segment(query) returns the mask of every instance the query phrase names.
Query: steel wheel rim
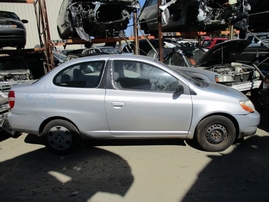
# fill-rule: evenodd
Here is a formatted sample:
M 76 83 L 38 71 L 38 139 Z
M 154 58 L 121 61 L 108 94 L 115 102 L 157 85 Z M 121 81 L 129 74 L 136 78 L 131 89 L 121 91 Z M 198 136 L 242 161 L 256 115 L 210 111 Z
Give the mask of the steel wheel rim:
M 214 124 L 212 125 L 207 129 L 206 134 L 206 139 L 209 143 L 214 144 L 219 144 L 223 142 L 227 139 L 228 134 L 226 129 L 223 125 L 219 124 Z
M 71 146 L 72 142 L 72 136 L 69 130 L 66 128 L 62 126 L 56 126 L 52 128 L 48 131 L 47 140 L 50 146 L 55 149 L 58 150 L 63 150 L 67 149 Z

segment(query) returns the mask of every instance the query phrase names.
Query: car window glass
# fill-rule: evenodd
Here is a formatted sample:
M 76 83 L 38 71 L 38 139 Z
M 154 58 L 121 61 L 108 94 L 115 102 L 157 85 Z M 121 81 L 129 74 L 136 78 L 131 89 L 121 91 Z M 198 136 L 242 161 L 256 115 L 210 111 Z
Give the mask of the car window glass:
M 176 53 L 172 54 L 172 55 L 169 62 L 171 65 L 184 66 L 188 66 L 188 64 L 186 64 L 181 54 L 177 53 Z
M 178 80 L 174 77 L 168 73 L 152 65 L 146 63 L 133 61 L 113 61 L 113 80 L 115 88 L 121 89 L 136 90 L 148 91 L 159 92 L 174 92 L 178 84 Z
M 10 12 L 0 11 L 0 17 L 5 18 L 10 18 L 18 20 L 20 20 L 20 18 L 14 13 Z
M 205 50 L 197 48 L 197 50 L 196 48 L 193 52 L 193 58 L 196 62 L 197 63 L 200 59 L 200 57 L 201 59 L 206 52 Z
M 92 61 L 90 62 L 86 62 L 73 65 L 65 69 L 56 75 L 54 79 L 54 84 L 60 86 L 72 87 L 83 88 L 94 88 L 98 86 L 100 82 L 101 77 L 104 67 L 105 61 Z
M 210 41 L 211 42 L 212 41 L 206 40 L 205 39 L 202 43 L 203 48 L 204 47 L 207 47 L 211 45 Z
M 102 53 L 115 54 L 117 53 L 117 49 L 115 48 L 103 48 L 101 49 Z

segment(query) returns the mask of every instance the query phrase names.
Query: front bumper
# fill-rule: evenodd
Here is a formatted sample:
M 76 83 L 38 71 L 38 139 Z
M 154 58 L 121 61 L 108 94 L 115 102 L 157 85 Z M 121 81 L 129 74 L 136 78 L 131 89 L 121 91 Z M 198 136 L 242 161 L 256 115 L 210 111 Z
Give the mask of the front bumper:
M 237 120 L 239 128 L 238 139 L 242 138 L 246 136 L 250 136 L 255 134 L 257 130 L 258 126 L 260 122 L 260 115 L 256 110 L 254 113 L 250 113 L 246 115 L 236 115 L 235 117 Z
M 255 80 L 257 81 L 250 82 L 250 81 L 243 83 L 239 84 L 235 84 L 231 86 L 233 88 L 237 90 L 242 92 L 243 91 L 248 91 L 252 89 L 257 89 L 261 86 L 262 80 Z

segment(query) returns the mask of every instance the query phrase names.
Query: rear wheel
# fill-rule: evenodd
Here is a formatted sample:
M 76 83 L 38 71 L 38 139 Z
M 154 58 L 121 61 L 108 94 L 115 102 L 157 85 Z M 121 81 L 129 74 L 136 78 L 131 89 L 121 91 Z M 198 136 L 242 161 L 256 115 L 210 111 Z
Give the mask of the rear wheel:
M 235 127 L 232 121 L 229 119 L 225 117 L 221 116 L 212 116 L 207 118 L 206 118 L 199 123 L 197 127 L 196 134 L 196 139 L 199 145 L 204 149 L 208 151 L 216 152 L 217 151 L 222 151 L 226 149 L 230 146 L 232 145 L 235 140 L 236 136 L 236 132 Z
M 46 147 L 50 150 L 55 153 L 61 154 L 73 152 L 79 145 L 81 141 L 80 135 L 79 132 L 75 126 L 69 122 L 65 120 L 60 119 L 56 119 L 48 123 L 45 127 L 43 131 L 43 133 L 45 136 Z

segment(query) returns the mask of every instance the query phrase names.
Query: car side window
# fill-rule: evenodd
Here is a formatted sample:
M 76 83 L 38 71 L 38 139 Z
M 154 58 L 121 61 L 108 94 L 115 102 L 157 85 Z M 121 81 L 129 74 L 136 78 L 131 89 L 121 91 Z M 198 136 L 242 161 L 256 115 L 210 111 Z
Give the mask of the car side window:
M 178 53 L 176 53 L 172 55 L 170 59 L 170 63 L 169 63 L 170 65 L 183 66 L 188 66 L 188 63 L 187 65 L 182 55 Z
M 104 67 L 105 61 L 93 61 L 89 62 L 85 62 L 77 64 L 70 66 L 57 74 L 54 79 L 53 81 L 55 85 L 65 87 L 86 88 L 95 88 L 99 85 Z
M 146 63 L 133 61 L 113 61 L 113 81 L 115 88 L 119 89 L 134 90 L 150 91 L 157 92 L 174 92 L 178 84 L 178 80 L 174 77 L 168 73 L 152 65 Z

